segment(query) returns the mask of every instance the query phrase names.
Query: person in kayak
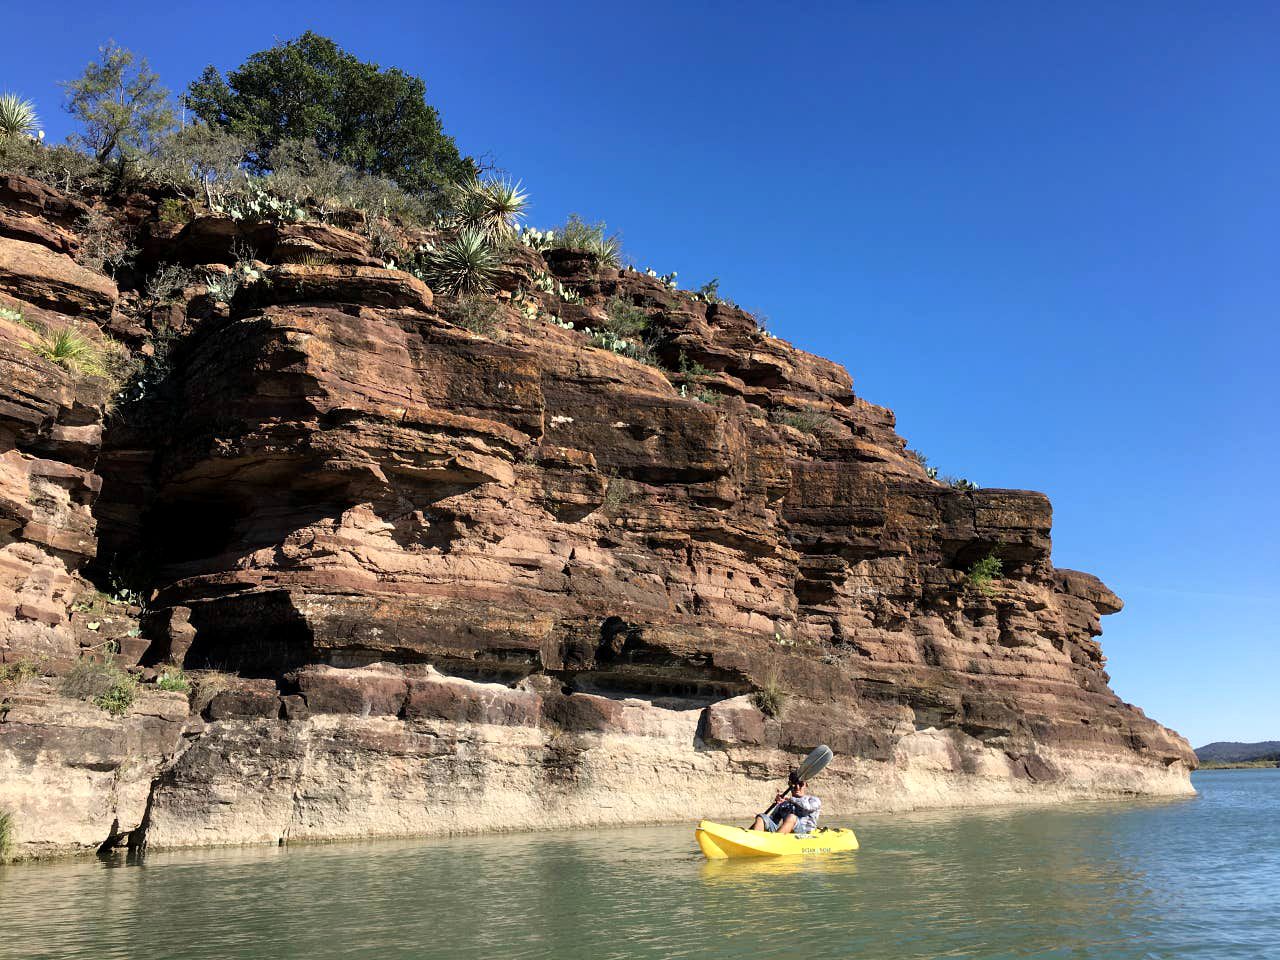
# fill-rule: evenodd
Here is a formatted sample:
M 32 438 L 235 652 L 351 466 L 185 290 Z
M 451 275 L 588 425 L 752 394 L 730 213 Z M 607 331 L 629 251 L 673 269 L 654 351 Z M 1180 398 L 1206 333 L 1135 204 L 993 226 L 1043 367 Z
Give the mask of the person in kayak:
M 750 830 L 773 832 L 784 834 L 794 833 L 798 835 L 808 833 L 815 829 L 822 802 L 819 798 L 808 793 L 806 783 L 798 779 L 793 771 L 789 778 L 792 796 L 785 800 L 782 792 L 775 795 L 775 808 L 767 815 L 757 815 Z

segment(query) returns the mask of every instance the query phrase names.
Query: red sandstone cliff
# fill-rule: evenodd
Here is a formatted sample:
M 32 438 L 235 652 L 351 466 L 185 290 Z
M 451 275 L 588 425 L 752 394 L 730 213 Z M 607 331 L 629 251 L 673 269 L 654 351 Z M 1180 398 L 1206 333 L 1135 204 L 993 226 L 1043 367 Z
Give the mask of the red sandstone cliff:
M 20 841 L 70 849 L 133 833 L 160 844 L 422 832 L 670 817 L 656 790 L 678 768 L 690 808 L 707 814 L 753 804 L 790 755 L 827 741 L 840 757 L 824 780 L 825 794 L 846 808 L 1188 792 L 1189 744 L 1110 692 L 1097 635 L 1122 602 L 1094 576 L 1052 566 L 1050 502 L 1034 491 L 957 490 L 929 478 L 894 431 L 893 413 L 857 397 L 843 368 L 764 334 L 744 311 L 677 291 L 647 274 L 603 268 L 587 253 L 515 248 L 502 271 L 495 326 L 482 335 L 460 328 L 422 282 L 379 261 L 363 233 L 322 224 L 160 223 L 155 196 L 140 194 L 109 211 L 137 232 L 142 266 L 232 264 L 235 249 L 254 248 L 262 276 L 225 305 L 195 283 L 161 306 L 73 262 L 80 203 L 25 178 L 0 177 L 0 304 L 51 326 L 76 321 L 148 353 L 173 342 L 145 397 L 104 422 L 106 389 L 33 353 L 28 328 L 0 318 L 0 663 L 40 657 L 46 673 L 64 672 L 89 641 L 70 608 L 89 588 L 80 575 L 128 565 L 148 593 L 140 636 L 122 648 L 123 661 L 219 671 L 185 715 L 179 694 L 151 693 L 119 721 L 64 702 L 52 677 L 28 681 L 0 709 L 0 807 L 15 808 Z M 610 296 L 641 306 L 651 321 L 660 367 L 591 346 L 581 328 L 598 327 Z M 36 796 L 87 765 L 90 786 L 56 809 Z M 968 588 L 965 570 L 992 553 L 1004 568 L 989 594 Z M 780 716 L 764 715 L 746 695 L 763 688 L 781 692 Z M 448 807 L 459 784 L 482 800 L 474 810 Z

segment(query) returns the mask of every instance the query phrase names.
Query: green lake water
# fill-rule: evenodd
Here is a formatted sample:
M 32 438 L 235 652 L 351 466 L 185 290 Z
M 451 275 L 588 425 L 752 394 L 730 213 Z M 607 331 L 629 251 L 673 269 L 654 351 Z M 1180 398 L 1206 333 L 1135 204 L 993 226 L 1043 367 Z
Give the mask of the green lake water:
M 147 854 L 136 861 L 87 859 L 0 867 L 0 958 L 260 959 L 264 958 L 557 958 L 935 958 L 941 957 L 1280 958 L 1280 769 L 1196 773 L 1197 799 L 826 819 L 856 828 L 864 848 L 854 854 L 808 859 L 708 863 L 697 853 L 691 825 L 407 842 L 379 842 Z

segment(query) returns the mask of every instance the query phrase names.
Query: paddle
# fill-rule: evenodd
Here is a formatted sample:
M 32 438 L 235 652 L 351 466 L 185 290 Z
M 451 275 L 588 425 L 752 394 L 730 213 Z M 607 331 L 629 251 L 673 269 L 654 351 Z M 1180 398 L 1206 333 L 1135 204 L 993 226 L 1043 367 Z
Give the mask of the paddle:
M 822 771 L 829 763 L 833 757 L 833 751 L 826 745 L 818 745 L 805 759 L 798 767 L 796 773 L 796 780 L 800 782 L 807 782 Z M 761 816 L 770 817 L 782 801 L 777 801 Z M 782 796 L 784 800 L 787 796 L 791 794 L 794 788 L 790 784 Z

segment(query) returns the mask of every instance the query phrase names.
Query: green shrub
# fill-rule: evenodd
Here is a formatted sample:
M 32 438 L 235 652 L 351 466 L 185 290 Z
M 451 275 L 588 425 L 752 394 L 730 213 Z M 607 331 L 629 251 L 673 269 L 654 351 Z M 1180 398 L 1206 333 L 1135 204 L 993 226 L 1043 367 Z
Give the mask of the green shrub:
M 16 689 L 21 688 L 28 681 L 40 675 L 42 671 L 40 665 L 34 660 L 24 658 L 5 664 L 0 664 L 0 685 Z
M 457 236 L 426 256 L 422 269 L 423 278 L 436 292 L 455 297 L 490 291 L 494 288 L 494 278 L 500 263 L 486 236 L 480 231 L 468 228 L 460 231 Z
M 774 718 L 780 718 L 785 708 L 787 696 L 775 678 L 770 678 L 765 680 L 761 687 L 751 694 L 752 703 L 767 716 Z
M 463 328 L 477 334 L 491 335 L 501 318 L 501 312 L 497 303 L 490 298 L 479 296 L 466 296 L 446 308 L 446 315 L 450 321 Z
M 10 811 L 0 809 L 0 863 L 8 862 L 12 854 L 14 826 L 14 817 Z
M 475 163 L 460 156 L 453 139 L 444 134 L 438 112 L 426 102 L 426 85 L 420 78 L 356 58 L 329 39 L 309 31 L 299 37 L 255 53 L 224 78 L 212 65 L 189 87 L 185 102 L 195 115 L 207 123 L 225 129 L 249 145 L 247 160 L 257 173 L 278 169 L 274 153 L 285 141 L 302 141 L 314 147 L 325 159 L 371 176 L 393 180 L 402 188 L 439 207 L 445 200 L 449 184 L 475 175 Z
M 65 695 L 90 702 L 114 716 L 122 716 L 136 700 L 138 683 L 135 677 L 124 672 L 109 658 L 114 651 L 114 643 L 105 647 L 101 656 L 86 655 L 81 657 L 69 673 L 63 678 L 61 689 Z
M 247 176 L 241 165 L 248 148 L 245 143 L 222 128 L 200 123 L 189 123 L 181 129 L 164 137 L 157 142 L 154 154 L 143 162 L 142 172 L 159 184 L 175 189 L 190 201 L 200 196 L 211 209 L 223 203 L 238 188 L 243 189 Z
M 1003 569 L 1002 562 L 996 554 L 992 552 L 972 565 L 967 574 L 967 585 L 972 589 L 986 596 L 994 595 L 993 581 L 1001 576 Z
M 811 410 L 773 410 L 769 416 L 772 422 L 785 425 L 811 435 L 815 435 L 828 429 L 833 425 L 832 419 L 827 415 Z
M 109 178 L 108 171 L 90 157 L 66 145 L 48 146 L 25 137 L 0 137 L 0 169 L 29 176 L 57 189 L 73 193 L 104 185 Z
M 254 251 L 244 247 L 233 247 L 232 254 L 237 258 L 235 264 L 227 271 L 222 273 L 208 272 L 204 281 L 209 295 L 218 301 L 230 305 L 241 289 L 257 282 L 261 277 L 261 273 L 254 265 Z
M 971 491 L 978 490 L 979 486 L 965 478 L 948 475 L 941 476 L 941 481 L 954 489 L 962 491 Z
M 120 390 L 115 394 L 110 412 L 113 418 L 120 421 L 128 421 L 136 417 L 146 402 L 158 397 L 163 385 L 168 378 L 172 367 L 171 354 L 180 336 L 168 325 L 160 325 L 153 333 L 151 341 L 152 351 L 150 355 L 141 355 L 127 369 L 127 376 Z
M 13 93 L 0 93 L 0 138 L 32 138 L 37 137 L 39 122 L 34 103 Z
M 168 668 L 161 673 L 156 682 L 157 689 L 168 691 L 186 693 L 191 692 L 192 684 L 180 668 Z
M 297 205 L 315 209 L 322 218 L 347 208 L 362 211 L 370 218 L 394 218 L 413 223 L 434 222 L 436 214 L 434 205 L 407 192 L 392 180 L 365 173 L 330 159 L 312 142 L 289 139 L 272 149 L 269 159 L 271 171 L 268 175 L 242 180 L 238 189 L 243 192 L 250 183 L 257 183 L 280 197 L 288 199 Z
M 605 330 L 620 338 L 641 338 L 649 329 L 651 321 L 647 313 L 642 309 L 623 297 L 613 296 L 606 302 L 606 311 L 607 319 L 604 325 Z
M 157 210 L 157 215 L 160 222 L 174 224 L 185 224 L 191 220 L 192 216 L 186 203 L 175 198 L 167 198 L 160 203 Z
M 93 699 L 94 704 L 114 716 L 123 716 L 133 704 L 137 695 L 137 680 L 123 673 L 114 678 L 108 688 L 101 694 Z
M 678 372 L 687 379 L 694 381 L 700 380 L 703 377 L 710 375 L 713 372 L 699 362 L 690 360 L 685 352 L 682 350 L 679 355 L 678 364 Z
M 608 479 L 601 506 L 607 512 L 612 512 L 632 501 L 635 495 L 635 489 L 631 481 L 611 473 Z
M 621 250 L 620 241 L 617 235 L 607 235 L 607 224 L 602 221 L 595 224 L 588 224 L 577 214 L 571 214 L 564 226 L 554 232 L 556 236 L 555 246 L 591 253 L 597 257 L 601 265 L 616 268 L 621 265 Z

